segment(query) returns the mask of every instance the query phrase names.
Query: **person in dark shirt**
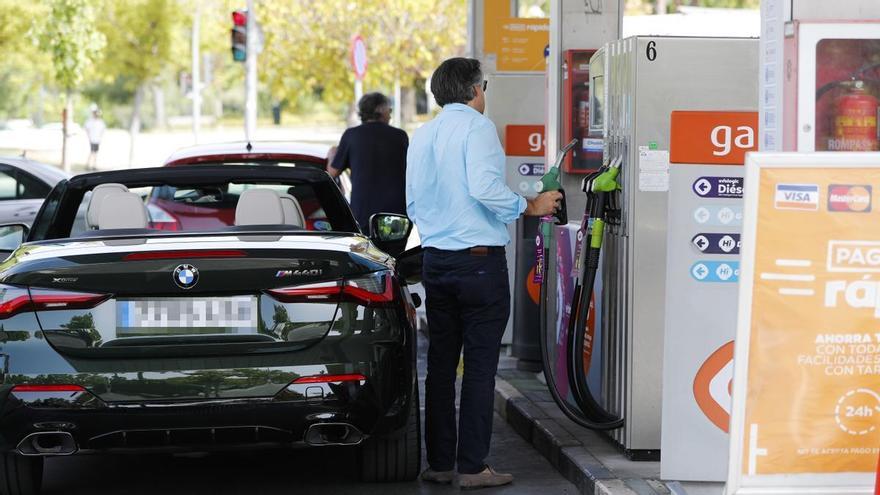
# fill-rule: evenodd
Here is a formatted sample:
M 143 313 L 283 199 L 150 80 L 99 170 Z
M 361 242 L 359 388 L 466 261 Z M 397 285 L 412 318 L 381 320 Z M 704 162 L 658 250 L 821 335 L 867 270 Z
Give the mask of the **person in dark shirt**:
M 352 186 L 351 205 L 353 213 L 363 232 L 370 233 L 369 218 L 379 212 L 406 214 L 405 196 L 406 162 L 408 138 L 404 131 L 389 125 L 392 111 L 390 101 L 385 95 L 376 92 L 366 94 L 359 100 L 358 107 L 362 124 L 346 130 L 343 134 L 335 154 L 327 170 L 334 179 L 346 169 L 350 169 Z

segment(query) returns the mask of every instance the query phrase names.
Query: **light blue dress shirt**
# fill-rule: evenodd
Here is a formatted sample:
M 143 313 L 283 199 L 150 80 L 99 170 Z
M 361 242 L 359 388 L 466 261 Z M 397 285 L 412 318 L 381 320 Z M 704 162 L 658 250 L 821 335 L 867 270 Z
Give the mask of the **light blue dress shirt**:
M 526 200 L 508 187 L 504 181 L 505 156 L 492 121 L 474 109 L 464 104 L 454 103 L 445 105 L 438 116 L 415 131 L 407 153 L 406 188 L 407 213 L 417 226 L 422 246 L 448 250 L 459 250 L 477 246 L 505 246 L 510 240 L 506 225 L 516 220 L 526 210 Z

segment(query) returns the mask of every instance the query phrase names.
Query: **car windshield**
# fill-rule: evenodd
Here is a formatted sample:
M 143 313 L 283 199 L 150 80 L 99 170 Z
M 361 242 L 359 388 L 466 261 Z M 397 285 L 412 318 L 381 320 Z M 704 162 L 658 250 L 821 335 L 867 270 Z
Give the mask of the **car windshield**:
M 88 236 L 201 232 L 283 231 L 292 230 L 358 232 L 347 206 L 333 183 L 329 181 L 246 179 L 211 180 L 203 177 L 190 184 L 177 180 L 149 184 L 108 182 L 80 188 L 71 186 L 58 197 L 49 197 L 46 209 L 37 220 L 31 240 Z

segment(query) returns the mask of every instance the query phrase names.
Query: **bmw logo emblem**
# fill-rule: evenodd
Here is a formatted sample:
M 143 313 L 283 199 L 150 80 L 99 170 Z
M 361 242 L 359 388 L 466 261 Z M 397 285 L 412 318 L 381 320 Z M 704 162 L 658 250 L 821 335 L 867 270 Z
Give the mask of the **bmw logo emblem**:
M 188 264 L 181 264 L 176 267 L 173 273 L 173 279 L 177 286 L 183 289 L 189 289 L 193 287 L 197 284 L 199 277 L 199 271 L 195 266 Z

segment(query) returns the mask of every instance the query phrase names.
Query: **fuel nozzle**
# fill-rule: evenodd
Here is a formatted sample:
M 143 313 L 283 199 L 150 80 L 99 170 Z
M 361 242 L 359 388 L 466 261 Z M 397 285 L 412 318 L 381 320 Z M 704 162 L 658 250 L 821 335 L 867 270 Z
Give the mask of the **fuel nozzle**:
M 565 192 L 561 185 L 560 174 L 560 166 L 566 154 L 577 144 L 578 140 L 575 138 L 560 150 L 558 154 L 555 162 L 540 179 L 541 188 L 539 192 L 543 192 L 555 190 L 562 194 L 559 211 L 552 215 L 556 220 L 556 225 L 563 225 L 568 223 L 566 199 Z

